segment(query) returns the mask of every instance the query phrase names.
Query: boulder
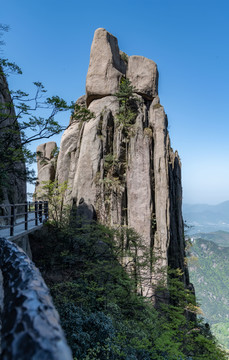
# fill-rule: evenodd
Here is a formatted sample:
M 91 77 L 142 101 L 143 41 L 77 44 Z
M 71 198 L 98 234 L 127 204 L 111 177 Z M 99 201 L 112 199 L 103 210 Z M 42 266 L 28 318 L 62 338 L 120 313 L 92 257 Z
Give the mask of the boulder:
M 129 56 L 128 61 L 127 76 L 136 90 L 137 93 L 141 95 L 146 99 L 151 100 L 158 95 L 158 73 L 157 66 L 155 62 L 149 59 L 142 56 Z
M 73 204 L 71 212 L 71 226 L 72 228 L 77 227 L 77 228 L 81 227 L 83 228 L 93 224 L 96 220 L 96 213 L 93 206 L 94 205 L 88 204 L 84 201 L 84 197 L 79 200 L 78 207 L 76 204 L 75 199 L 73 199 Z
M 91 48 L 90 61 L 86 81 L 86 89 L 87 103 L 88 107 L 92 100 L 111 95 L 117 92 L 119 87 L 119 83 L 121 78 L 126 72 L 126 67 L 125 63 L 122 59 L 119 50 L 118 43 L 117 39 L 103 28 L 100 28 L 95 31 L 94 37 Z

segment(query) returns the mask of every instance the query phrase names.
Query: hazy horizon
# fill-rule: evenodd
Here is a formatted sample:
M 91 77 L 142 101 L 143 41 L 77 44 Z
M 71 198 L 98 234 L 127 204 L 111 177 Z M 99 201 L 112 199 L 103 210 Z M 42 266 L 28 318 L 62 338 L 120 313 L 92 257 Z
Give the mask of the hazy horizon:
M 228 200 L 225 200 L 220 202 L 209 204 L 211 203 L 190 203 L 192 202 L 188 203 L 183 201 L 182 205 L 184 206 L 187 205 L 193 205 L 191 206 L 196 205 L 201 205 L 214 206 L 221 205 L 221 204 L 229 202 L 229 198 Z

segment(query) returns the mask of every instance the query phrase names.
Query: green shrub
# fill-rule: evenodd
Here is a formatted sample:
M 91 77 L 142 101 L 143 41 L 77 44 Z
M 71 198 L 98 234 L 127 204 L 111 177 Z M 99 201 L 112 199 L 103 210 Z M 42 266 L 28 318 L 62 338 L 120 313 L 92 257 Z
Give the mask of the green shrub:
M 224 360 L 226 357 L 215 341 L 209 329 L 199 320 L 189 320 L 188 313 L 196 312 L 195 298 L 192 293 L 185 288 L 181 280 L 182 274 L 180 270 L 173 270 L 169 271 L 168 289 L 160 289 L 169 293 L 170 303 L 161 303 L 160 307 L 156 310 L 150 302 L 137 293 L 135 275 L 127 267 L 129 275 L 120 264 L 122 257 L 128 256 L 136 266 L 143 267 L 147 254 L 142 258 L 136 250 L 141 249 L 140 254 L 144 253 L 144 248 L 137 234 L 128 234 L 124 228 L 118 232 L 94 223 L 89 225 L 68 229 L 58 228 L 55 233 L 55 227 L 49 225 L 46 237 L 42 236 L 39 246 L 43 248 L 44 254 L 51 241 L 55 241 L 45 258 L 45 264 L 39 247 L 40 260 L 33 251 L 35 261 L 42 263 L 43 275 L 47 283 L 51 288 L 51 292 L 70 346 L 76 359 L 89 360 L 95 359 L 122 360 L 130 359 L 141 360 L 203 360 Z M 50 261 L 55 256 L 55 262 L 50 267 Z M 128 239 L 128 243 L 122 241 Z
M 78 359 L 94 359 L 91 355 L 96 354 L 96 359 L 106 360 L 112 358 L 111 342 L 115 335 L 115 330 L 111 320 L 102 312 L 88 312 L 70 303 L 63 302 L 65 303 L 58 303 L 57 306 L 61 319 L 61 324 L 64 330 L 74 357 Z
M 119 91 L 114 95 L 118 98 L 119 102 L 119 111 L 117 115 L 116 114 L 118 124 L 123 125 L 126 130 L 134 124 L 137 115 L 137 111 L 136 98 L 134 95 L 135 90 L 130 81 L 128 78 L 122 77 L 119 88 Z
M 121 51 L 121 58 L 127 65 L 128 63 L 128 56 L 125 52 Z
M 162 107 L 163 106 L 159 103 L 158 103 L 154 105 L 153 108 L 154 109 L 158 109 Z

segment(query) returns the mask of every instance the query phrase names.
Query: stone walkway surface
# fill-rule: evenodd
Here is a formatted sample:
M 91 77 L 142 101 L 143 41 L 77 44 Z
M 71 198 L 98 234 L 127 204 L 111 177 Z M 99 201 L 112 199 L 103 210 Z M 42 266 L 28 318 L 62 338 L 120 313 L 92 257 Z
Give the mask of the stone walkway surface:
M 25 230 L 25 223 L 24 225 L 25 218 L 23 217 L 16 219 L 14 227 L 14 233 L 13 237 L 11 236 L 10 235 L 10 227 L 8 224 L 7 227 L 1 227 L 0 225 L 0 237 L 3 237 L 7 239 L 15 239 L 19 237 L 23 236 L 43 226 L 43 222 L 45 219 L 44 215 L 43 217 L 42 215 L 42 221 L 40 222 L 38 216 L 38 225 L 35 225 L 35 214 L 33 213 L 28 213 L 28 228 L 29 229 Z

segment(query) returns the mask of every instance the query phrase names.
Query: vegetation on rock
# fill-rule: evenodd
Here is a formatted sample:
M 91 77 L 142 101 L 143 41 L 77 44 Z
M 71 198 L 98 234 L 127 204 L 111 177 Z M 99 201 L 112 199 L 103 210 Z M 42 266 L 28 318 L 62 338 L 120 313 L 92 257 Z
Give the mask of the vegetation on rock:
M 117 119 L 120 125 L 123 125 L 126 129 L 130 128 L 133 124 L 135 120 L 137 115 L 136 96 L 134 96 L 134 88 L 131 84 L 130 80 L 128 78 L 122 77 L 119 88 L 119 91 L 114 95 L 118 98 L 119 102 L 119 111 L 117 115 Z
M 75 104 L 73 110 L 73 111 L 70 122 L 72 122 L 71 123 L 75 121 L 86 122 L 90 120 L 94 117 L 94 114 L 87 109 L 86 106 L 82 106 L 76 103 Z
M 52 225 L 45 226 L 42 234 L 31 235 L 31 243 L 34 261 L 40 269 L 46 281 L 49 286 L 61 319 L 62 325 L 74 355 L 74 359 L 89 360 L 95 359 L 164 360 L 199 360 L 204 359 L 213 360 L 226 358 L 223 352 L 218 346 L 208 327 L 200 321 L 193 321 L 187 320 L 187 312 L 196 312 L 194 296 L 184 286 L 180 279 L 182 273 L 178 270 L 170 271 L 168 290 L 170 299 L 169 303 L 162 303 L 156 310 L 149 301 L 137 293 L 135 281 L 133 267 L 144 266 L 144 259 L 135 255 L 141 239 L 130 233 L 130 242 L 133 246 L 123 250 L 123 245 L 121 233 L 92 222 L 74 217 L 70 219 L 71 224 L 61 229 Z M 126 266 L 127 272 L 120 263 L 127 264 L 128 260 L 131 262 Z
M 121 59 L 127 64 L 128 64 L 128 56 L 125 52 L 121 51 L 120 50 L 121 55 Z
M 67 189 L 68 189 L 68 185 L 66 181 L 59 185 L 57 181 L 43 181 L 41 185 L 42 185 L 40 189 L 36 194 L 36 200 L 48 201 L 49 205 L 49 223 L 57 227 L 62 227 L 69 223 L 68 222 L 70 211 L 70 206 L 64 206 L 64 195 Z

